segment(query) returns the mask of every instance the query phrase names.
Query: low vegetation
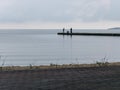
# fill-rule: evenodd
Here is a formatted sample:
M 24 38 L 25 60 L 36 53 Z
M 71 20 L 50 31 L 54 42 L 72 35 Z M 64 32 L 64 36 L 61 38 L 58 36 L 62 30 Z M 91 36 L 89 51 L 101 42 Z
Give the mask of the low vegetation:
M 2 66 L 0 67 L 0 71 L 7 71 L 20 70 L 32 70 L 45 69 L 56 69 L 69 68 L 76 68 L 89 67 L 102 67 L 115 66 L 120 66 L 120 62 L 108 63 L 110 62 L 104 62 L 96 61 L 96 63 L 92 64 L 62 64 L 64 65 L 53 64 L 51 63 L 50 65 L 46 65 L 34 66 L 30 64 L 29 66 Z
M 116 65 L 114 66 L 120 66 L 120 62 L 109 63 L 107 58 L 106 57 L 106 56 L 100 60 L 95 62 L 96 63 L 90 64 L 64 64 L 60 65 L 58 64 L 50 63 L 50 65 L 45 65 L 35 66 L 31 64 L 30 64 L 27 66 L 5 66 L 5 59 L 1 61 L 3 61 L 0 67 L 0 71 L 6 71 L 21 70 L 31 70 L 46 69 L 54 69 L 58 68 L 56 69 L 69 68 L 75 68 L 90 67 L 101 67 L 112 66 Z M 1 56 L 0 58 L 1 60 Z

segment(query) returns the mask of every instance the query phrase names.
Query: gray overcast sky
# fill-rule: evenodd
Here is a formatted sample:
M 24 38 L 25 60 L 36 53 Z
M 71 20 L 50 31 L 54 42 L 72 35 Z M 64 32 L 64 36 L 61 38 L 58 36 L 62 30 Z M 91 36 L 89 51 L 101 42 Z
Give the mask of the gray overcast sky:
M 72 25 L 76 26 L 83 23 L 87 25 L 92 23 L 96 24 L 94 23 L 106 22 L 106 24 L 112 22 L 110 23 L 115 22 L 113 24 L 119 25 L 120 21 L 120 0 L 0 0 L 0 24 L 4 26 L 9 25 L 7 26 L 13 25 L 11 26 L 17 25 L 21 25 L 25 26 L 26 22 L 29 27 L 29 24 L 34 25 L 37 23 L 37 25 L 41 23 L 42 24 L 47 24 L 42 26 L 43 27 L 47 27 L 48 22 L 49 23 L 48 28 L 50 25 L 51 24 L 61 24 L 61 26 L 66 25 L 64 24 L 72 23 Z M 109 27 L 110 25 L 110 24 L 108 25 Z

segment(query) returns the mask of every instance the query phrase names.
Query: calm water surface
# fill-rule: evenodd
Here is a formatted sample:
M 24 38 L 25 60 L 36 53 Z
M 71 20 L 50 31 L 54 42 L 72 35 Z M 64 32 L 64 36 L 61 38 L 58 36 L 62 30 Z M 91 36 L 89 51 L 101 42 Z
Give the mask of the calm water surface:
M 116 37 L 94 36 L 62 36 L 55 34 L 61 30 L 51 30 L 53 29 L 47 30 L 36 30 L 30 29 L 32 30 L 0 30 L 0 64 L 1 66 L 4 62 L 5 65 L 13 66 L 18 65 L 30 65 L 28 64 L 37 65 L 47 65 L 51 63 L 58 64 L 85 63 L 95 63 L 96 61 L 100 61 L 105 57 L 110 62 L 119 62 L 120 60 L 120 37 Z M 78 32 L 80 31 L 79 29 Z

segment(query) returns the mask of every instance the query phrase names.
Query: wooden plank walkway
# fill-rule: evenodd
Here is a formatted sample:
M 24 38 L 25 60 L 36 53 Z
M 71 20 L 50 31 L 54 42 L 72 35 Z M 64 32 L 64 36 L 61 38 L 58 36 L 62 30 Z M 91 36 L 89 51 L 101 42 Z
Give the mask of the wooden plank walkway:
M 61 35 L 81 35 L 94 36 L 120 36 L 120 33 L 85 33 L 87 32 L 83 33 L 82 32 L 80 33 L 65 33 L 61 32 L 56 34 Z

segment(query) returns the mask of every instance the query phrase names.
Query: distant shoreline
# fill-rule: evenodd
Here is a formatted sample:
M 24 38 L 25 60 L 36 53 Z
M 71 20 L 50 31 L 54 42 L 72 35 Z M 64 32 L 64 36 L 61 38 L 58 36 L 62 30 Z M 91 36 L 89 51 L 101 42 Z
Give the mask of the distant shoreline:
M 113 28 L 108 28 L 108 30 L 118 30 L 119 29 L 120 31 L 120 27 L 115 27 Z

